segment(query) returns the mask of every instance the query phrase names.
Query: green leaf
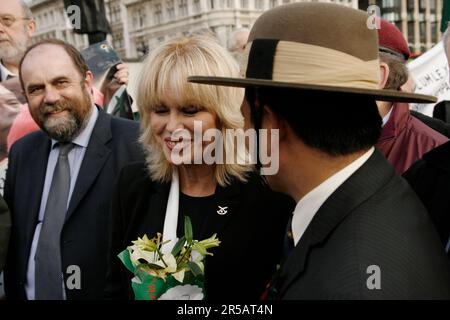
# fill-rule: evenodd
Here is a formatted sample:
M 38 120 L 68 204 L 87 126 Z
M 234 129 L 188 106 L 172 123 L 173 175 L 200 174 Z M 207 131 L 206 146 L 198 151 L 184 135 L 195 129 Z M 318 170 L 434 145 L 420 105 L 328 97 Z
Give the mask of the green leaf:
M 135 268 L 132 263 L 130 258 L 130 254 L 127 248 L 120 253 L 118 255 L 119 258 L 125 266 L 130 272 L 134 273 L 135 269 Z
M 202 275 L 203 273 L 201 269 L 197 264 L 198 263 L 193 262 L 189 262 L 188 264 L 191 271 L 196 278 L 198 275 Z
M 185 216 L 185 223 L 184 227 L 185 231 L 185 237 L 189 245 L 190 244 L 191 244 L 193 240 L 193 233 L 191 221 L 189 217 L 190 216 Z
M 186 237 L 182 236 L 184 237 L 180 238 L 171 251 L 172 255 L 176 257 L 181 251 L 186 241 Z
M 150 263 L 146 263 L 145 265 L 151 269 L 157 270 L 162 269 L 164 269 L 164 267 L 156 264 Z

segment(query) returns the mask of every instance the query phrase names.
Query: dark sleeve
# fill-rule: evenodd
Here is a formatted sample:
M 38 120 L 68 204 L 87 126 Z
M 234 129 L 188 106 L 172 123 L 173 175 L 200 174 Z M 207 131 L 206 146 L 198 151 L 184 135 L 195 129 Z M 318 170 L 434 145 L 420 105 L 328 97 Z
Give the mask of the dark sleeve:
M 447 123 L 439 119 L 433 118 L 425 115 L 419 112 L 413 111 L 411 110 L 410 112 L 412 116 L 413 116 L 418 119 L 429 127 L 447 137 L 450 138 L 450 124 Z
M 424 160 L 418 160 L 411 168 L 406 171 L 403 175 L 426 208 L 433 223 L 438 233 L 443 246 L 446 247 L 450 234 L 450 199 L 448 196 L 450 185 L 450 175 L 444 170 L 442 170 L 438 167 L 431 164 Z
M 9 239 L 11 224 L 10 214 L 8 208 L 4 200 L 0 195 L 0 272 L 2 271 L 5 263 L 7 250 L 9 242 Z
M 124 243 L 125 231 L 124 213 L 126 212 L 123 207 L 125 202 L 123 201 L 121 191 L 127 188 L 126 183 L 124 180 L 124 170 L 123 168 L 116 183 L 112 197 L 111 214 L 111 219 L 109 231 L 108 268 L 106 278 L 105 299 L 128 299 L 128 293 L 130 284 L 126 282 L 125 268 L 120 260 L 117 256 L 120 252 L 124 250 L 126 246 Z
M 14 233 L 13 226 L 14 228 L 14 196 L 16 173 L 16 169 L 18 165 L 19 157 L 19 148 L 17 147 L 18 143 L 16 142 L 11 148 L 8 157 L 8 167 L 6 173 L 3 198 L 8 207 L 11 220 L 11 233 Z M 10 299 L 18 296 L 17 287 L 18 287 L 17 280 L 17 269 L 14 264 L 16 260 L 17 249 L 14 245 L 14 250 L 10 250 L 13 246 L 12 242 L 13 240 L 13 234 L 10 234 L 9 240 L 9 249 L 6 257 L 4 275 L 4 289 L 6 296 Z
M 16 150 L 15 145 L 13 145 L 10 150 L 8 157 L 8 167 L 6 172 L 6 176 L 5 180 L 3 197 L 11 212 L 12 214 L 13 212 L 13 197 L 12 190 L 14 190 L 14 183 L 15 173 L 14 175 L 17 159 L 18 157 L 15 155 L 17 154 Z

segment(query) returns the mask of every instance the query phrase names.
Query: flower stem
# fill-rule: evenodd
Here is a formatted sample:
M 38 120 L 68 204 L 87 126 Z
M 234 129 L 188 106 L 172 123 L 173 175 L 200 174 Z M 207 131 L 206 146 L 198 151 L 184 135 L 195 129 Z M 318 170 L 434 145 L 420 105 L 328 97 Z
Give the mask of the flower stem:
M 165 262 L 160 251 L 157 249 L 156 250 L 156 251 L 160 259 L 163 263 L 166 268 L 169 266 L 165 263 Z

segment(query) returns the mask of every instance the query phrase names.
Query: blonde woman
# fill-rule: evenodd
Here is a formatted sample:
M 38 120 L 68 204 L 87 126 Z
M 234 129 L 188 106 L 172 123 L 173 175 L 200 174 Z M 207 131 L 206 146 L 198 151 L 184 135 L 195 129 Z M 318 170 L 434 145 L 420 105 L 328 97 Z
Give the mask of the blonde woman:
M 199 85 L 188 83 L 187 76 L 196 74 L 213 75 L 229 77 L 238 75 L 238 66 L 231 56 L 212 38 L 200 36 L 169 41 L 150 53 L 143 65 L 139 84 L 137 101 L 141 117 L 141 142 L 147 154 L 146 162 L 126 167 L 121 173 L 114 197 L 111 260 L 112 271 L 108 280 L 108 297 L 133 298 L 130 282 L 132 276 L 121 264 L 116 256 L 134 240 L 146 234 L 151 237 L 161 232 L 165 240 L 183 236 L 184 215 L 191 217 L 195 239 L 204 239 L 216 233 L 221 242 L 220 247 L 212 249 L 214 256 L 207 256 L 205 266 L 205 290 L 207 299 L 229 299 L 234 298 L 259 299 L 279 262 L 287 221 L 293 209 L 293 203 L 287 197 L 271 192 L 252 171 L 252 167 L 237 160 L 245 158 L 245 149 L 234 144 L 225 135 L 226 130 L 243 129 L 243 119 L 240 108 L 244 92 L 236 88 Z M 222 134 L 223 139 L 200 141 L 194 140 L 200 124 L 202 137 L 208 130 Z M 219 160 L 222 151 L 223 161 L 212 161 L 195 155 L 195 147 L 202 156 L 214 147 L 216 151 L 208 153 Z M 174 156 L 176 150 L 181 156 L 178 160 Z M 273 220 L 273 212 L 278 212 L 277 218 Z M 235 161 L 224 161 L 232 157 Z

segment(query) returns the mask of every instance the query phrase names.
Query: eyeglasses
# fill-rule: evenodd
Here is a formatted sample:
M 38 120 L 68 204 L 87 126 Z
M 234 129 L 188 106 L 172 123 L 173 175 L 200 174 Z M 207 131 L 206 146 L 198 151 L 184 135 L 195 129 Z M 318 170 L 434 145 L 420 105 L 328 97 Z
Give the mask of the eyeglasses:
M 29 20 L 32 18 L 26 17 L 15 17 L 11 15 L 3 15 L 1 16 L 0 17 L 0 22 L 3 26 L 8 27 L 9 27 L 14 24 L 17 20 Z

